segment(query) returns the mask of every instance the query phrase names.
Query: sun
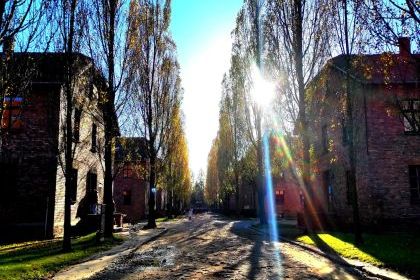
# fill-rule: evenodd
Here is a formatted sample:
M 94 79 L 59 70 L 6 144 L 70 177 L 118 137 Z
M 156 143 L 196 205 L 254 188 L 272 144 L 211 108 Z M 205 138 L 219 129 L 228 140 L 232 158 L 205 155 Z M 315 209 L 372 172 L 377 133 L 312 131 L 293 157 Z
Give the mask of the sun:
M 254 64 L 253 64 L 251 68 L 251 73 L 252 83 L 251 94 L 253 101 L 263 108 L 268 107 L 272 102 L 274 97 L 275 91 L 275 87 L 274 83 L 269 81 L 263 77 L 259 68 Z

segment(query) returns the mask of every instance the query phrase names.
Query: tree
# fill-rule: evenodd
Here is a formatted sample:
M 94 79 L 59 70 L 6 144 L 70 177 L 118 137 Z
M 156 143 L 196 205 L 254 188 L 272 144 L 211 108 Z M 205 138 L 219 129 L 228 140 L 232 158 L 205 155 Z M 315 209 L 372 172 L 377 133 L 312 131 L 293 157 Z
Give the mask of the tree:
M 159 170 L 158 166 L 161 159 L 165 158 L 162 147 L 169 136 L 169 129 L 174 110 L 179 101 L 180 86 L 179 67 L 176 57 L 175 44 L 171 38 L 169 31 L 170 15 L 171 10 L 170 5 L 172 1 L 150 0 L 132 1 L 130 5 L 129 17 L 131 22 L 129 33 L 129 57 L 128 76 L 126 80 L 128 89 L 135 100 L 135 107 L 138 118 L 137 129 L 141 135 L 147 139 L 150 164 L 149 177 L 150 188 L 148 205 L 149 213 L 147 228 L 156 228 L 155 217 L 155 196 L 154 191 L 158 180 Z
M 73 128 L 72 124 L 73 102 L 73 56 L 74 48 L 73 48 L 75 32 L 75 17 L 77 5 L 77 0 L 72 0 L 69 2 L 63 0 L 62 4 L 64 13 L 64 21 L 67 17 L 69 26 L 68 33 L 64 33 L 66 60 L 65 92 L 66 108 L 66 114 L 65 121 L 66 123 L 65 140 L 65 200 L 64 227 L 63 250 L 68 252 L 71 248 L 71 196 L 73 161 Z M 70 10 L 66 10 L 68 6 Z
M 246 148 L 249 144 L 246 136 L 245 121 L 245 101 L 243 88 L 241 82 L 236 79 L 236 72 L 234 66 L 236 57 L 232 57 L 232 66 L 228 75 L 225 75 L 222 82 L 222 97 L 220 107 L 220 137 L 225 137 L 227 141 L 219 145 L 221 147 L 228 143 L 226 156 L 228 156 L 230 175 L 231 184 L 234 190 L 235 196 L 236 214 L 239 215 L 241 210 L 240 199 L 240 159 L 244 156 Z
M 304 185 L 307 195 L 305 202 L 306 214 L 311 213 L 313 194 L 310 179 L 310 145 L 308 131 L 307 107 L 305 95 L 305 89 L 308 83 L 315 75 L 326 60 L 329 55 L 328 32 L 324 32 L 330 27 L 330 22 L 326 8 L 327 2 L 323 0 L 319 1 L 286 0 L 280 1 L 268 0 L 266 23 L 267 45 L 270 55 L 269 62 L 273 68 L 277 69 L 277 73 L 284 74 L 278 78 L 286 79 L 284 85 L 287 89 L 283 92 L 286 102 L 295 105 L 289 106 L 290 112 L 290 116 L 295 118 L 296 127 L 299 132 L 302 144 L 302 174 Z
M 192 195 L 191 196 L 191 207 L 197 207 L 201 208 L 204 206 L 205 200 L 205 179 L 203 170 L 200 170 L 195 181 Z
M 58 147 L 59 149 L 63 148 L 63 151 L 59 150 L 59 162 L 63 170 L 65 181 L 64 222 L 63 250 L 67 251 L 71 250 L 71 204 L 72 200 L 71 196 L 74 177 L 73 169 L 74 157 L 77 144 L 74 140 L 74 129 L 78 124 L 72 120 L 76 113 L 76 100 L 77 98 L 76 89 L 82 85 L 78 84 L 76 70 L 79 70 L 81 62 L 76 57 L 75 53 L 81 49 L 86 25 L 86 6 L 84 1 L 72 0 L 58 0 L 56 1 L 51 1 L 50 4 L 54 13 L 49 28 L 58 30 L 55 37 L 56 48 L 64 53 L 64 65 L 63 98 L 64 118 L 62 128 L 63 140 L 61 142 L 64 147 Z M 60 157 L 64 151 L 64 160 Z M 88 62 L 90 67 L 93 66 Z
M 230 125 L 230 119 L 228 109 L 227 107 L 229 102 L 227 99 L 229 98 L 226 91 L 226 85 L 222 89 L 222 98 L 220 103 L 219 118 L 219 126 L 218 135 L 219 143 L 217 153 L 217 166 L 220 190 L 221 199 L 224 203 L 225 211 L 230 211 L 229 206 L 230 196 L 234 193 L 233 166 L 234 162 L 233 161 L 234 156 L 233 155 L 234 151 L 233 144 L 233 133 L 232 128 Z
M 107 76 L 108 83 L 107 92 L 101 98 L 101 102 L 103 106 L 103 111 L 105 130 L 104 184 L 104 202 L 106 206 L 105 217 L 105 237 L 112 237 L 114 205 L 113 198 L 112 183 L 116 173 L 113 169 L 113 158 L 112 153 L 113 139 L 118 133 L 116 114 L 116 110 L 124 106 L 121 100 L 116 105 L 116 96 L 123 80 L 127 62 L 127 57 L 126 30 L 127 26 L 122 17 L 124 15 L 123 10 L 126 1 L 110 0 L 95 0 L 90 7 L 89 26 L 87 30 L 88 48 L 97 65 L 104 76 Z M 120 92 L 120 96 L 124 95 Z
M 354 0 L 349 3 L 355 2 L 358 3 L 361 7 L 362 16 L 360 18 L 361 23 L 365 26 L 370 36 L 364 42 L 365 48 L 374 49 L 388 49 L 389 47 L 398 46 L 398 39 L 403 36 L 412 38 L 415 40 L 417 47 L 420 46 L 420 39 L 418 35 L 419 31 L 420 15 L 420 10 L 418 1 L 414 0 L 405 0 L 401 1 L 391 0 L 387 1 L 361 0 L 358 1 Z
M 9 40 L 17 35 L 21 32 L 36 25 L 39 19 L 41 12 L 47 3 L 45 1 L 41 1 L 38 3 L 34 0 L 27 1 L 23 0 L 5 0 L 0 2 L 0 46 L 4 47 L 2 46 Z M 28 41 L 35 35 L 31 32 Z M 35 9 L 39 9 L 38 11 Z
M 204 194 L 206 202 L 209 205 L 217 206 L 219 202 L 219 192 L 220 194 L 219 179 L 217 165 L 218 138 L 215 138 L 212 143 L 212 145 L 208 155 L 207 168 L 205 186 Z
M 168 195 L 167 208 L 168 217 L 171 217 L 181 210 L 178 201 L 187 201 L 191 191 L 191 183 L 188 156 L 188 149 L 184 129 L 183 119 L 181 113 L 182 113 L 179 105 L 177 105 L 174 110 L 169 129 L 170 133 L 168 138 L 166 141 L 164 146 L 166 157 L 164 161 L 163 168 L 162 184 Z
M 240 92 L 243 97 L 244 103 L 244 112 L 245 134 L 249 143 L 255 148 L 251 150 L 256 151 L 257 171 L 256 189 L 254 189 L 254 193 L 258 192 L 258 203 L 257 207 L 260 223 L 264 224 L 267 222 L 264 205 L 265 195 L 263 180 L 264 176 L 262 148 L 262 108 L 251 95 L 251 91 L 253 87 L 254 78 L 252 69 L 252 65 L 256 63 L 259 72 L 262 67 L 262 60 L 261 27 L 260 23 L 261 19 L 261 15 L 260 10 L 262 6 L 261 1 L 255 0 L 244 1 L 245 3 L 237 16 L 236 25 L 232 33 L 233 39 L 232 52 L 231 79 L 236 91 Z
M 358 1 L 354 1 L 342 0 L 342 1 L 332 3 L 332 6 L 335 11 L 331 11 L 331 15 L 335 26 L 334 33 L 334 40 L 339 46 L 340 53 L 345 55 L 345 72 L 346 70 L 344 90 L 345 89 L 346 108 L 345 112 L 346 118 L 347 138 L 348 136 L 350 170 L 349 177 L 349 186 L 352 191 L 352 197 L 353 219 L 355 239 L 356 244 L 362 244 L 363 240 L 361 231 L 357 190 L 356 181 L 356 168 L 355 141 L 354 132 L 357 127 L 354 123 L 353 112 L 353 103 L 350 85 L 350 55 L 356 46 L 357 42 L 361 40 L 360 38 L 363 31 L 362 26 L 358 26 L 361 20 L 361 16 L 360 12 L 361 6 Z
M 30 82 L 34 73 L 35 62 L 16 59 L 13 54 L 16 48 L 21 52 L 25 52 L 35 45 L 41 43 L 45 43 L 44 50 L 48 49 L 52 36 L 46 30 L 47 22 L 51 19 L 53 10 L 53 5 L 49 5 L 49 1 L 43 0 L 38 1 L 32 0 L 28 1 L 18 0 L 12 1 L 0 1 L 0 47 L 3 53 L 0 63 L 0 116 L 2 116 L 6 105 L 13 102 L 16 97 L 24 98 L 28 92 L 30 86 Z M 0 129 L 0 136 L 9 130 L 7 129 Z M 10 101 L 4 102 L 6 97 Z M 22 103 L 20 110 L 25 106 Z

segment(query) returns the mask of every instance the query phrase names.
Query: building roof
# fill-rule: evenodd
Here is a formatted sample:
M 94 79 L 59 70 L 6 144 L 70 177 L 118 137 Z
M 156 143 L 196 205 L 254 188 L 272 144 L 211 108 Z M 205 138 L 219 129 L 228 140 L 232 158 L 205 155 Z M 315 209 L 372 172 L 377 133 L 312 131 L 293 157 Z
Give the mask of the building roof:
M 22 72 L 31 69 L 31 71 L 26 74 L 34 83 L 63 83 L 65 77 L 66 53 L 54 53 L 48 52 L 44 53 L 30 52 L 14 52 L 11 59 L 12 65 L 9 70 L 12 72 Z M 73 53 L 74 61 L 74 69 L 79 69 L 93 63 L 92 59 L 80 53 Z M 4 53 L 0 53 L 0 57 L 4 60 Z M 102 83 L 106 81 L 103 77 Z
M 8 70 L 12 74 L 21 76 L 21 78 L 30 79 L 33 84 L 42 84 L 46 85 L 51 84 L 56 84 L 60 85 L 65 82 L 67 54 L 62 52 L 45 52 L 41 53 L 37 52 L 13 52 L 11 59 L 11 63 Z M 107 81 L 95 66 L 93 60 L 89 57 L 80 53 L 73 53 L 73 64 L 75 73 L 76 73 L 86 67 L 90 67 L 89 71 L 95 85 L 97 87 L 104 91 L 107 89 Z M 120 134 L 116 113 L 112 114 L 114 129 L 116 135 Z M 0 53 L 0 59 L 4 61 L 5 59 L 5 53 Z
M 136 161 L 140 161 L 144 160 L 148 158 L 148 151 L 147 140 L 143 137 L 117 137 L 116 140 L 116 147 L 115 160 L 121 162 L 126 161 L 131 162 Z
M 349 62 L 349 72 L 350 77 L 362 83 L 369 84 L 403 84 L 416 83 L 420 82 L 420 54 L 414 54 L 406 55 L 387 53 L 381 53 L 383 54 L 365 55 L 340 55 L 329 60 L 324 68 L 331 67 L 343 73 L 346 73 L 346 63 Z

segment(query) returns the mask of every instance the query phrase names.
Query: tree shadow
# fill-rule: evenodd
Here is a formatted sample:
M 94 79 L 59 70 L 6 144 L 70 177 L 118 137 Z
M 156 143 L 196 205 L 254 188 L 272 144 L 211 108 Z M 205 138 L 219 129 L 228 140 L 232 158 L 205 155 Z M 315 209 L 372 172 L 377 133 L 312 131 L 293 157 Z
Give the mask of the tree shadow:
M 4 252 L 0 252 L 0 265 L 7 265 L 16 263 L 20 262 L 29 262 L 35 260 L 41 259 L 45 257 L 58 256 L 63 254 L 62 245 L 62 240 L 54 240 L 54 241 L 47 243 L 36 244 L 32 246 L 20 248 L 12 251 Z M 72 247 L 73 251 L 89 248 L 97 244 L 95 238 L 91 238 L 78 242 L 72 243 Z
M 347 272 L 355 276 L 359 277 L 363 276 L 362 272 L 354 268 L 354 266 L 349 263 L 341 256 L 330 246 L 323 240 L 319 237 L 317 233 L 313 233 L 308 235 L 310 239 L 314 242 L 315 246 L 323 252 L 327 254 L 327 257 L 335 263 L 341 265 L 342 268 Z M 337 268 L 327 275 L 335 276 L 333 275 L 339 275 L 339 269 Z
M 247 276 L 247 279 L 257 279 L 257 277 L 261 269 L 259 263 L 260 265 L 260 261 L 262 254 L 261 248 L 262 246 L 262 240 L 258 239 L 259 240 L 256 240 L 252 248 L 251 253 L 248 258 L 248 263 L 249 261 L 250 267 L 249 272 Z
M 238 221 L 234 223 L 231 229 L 232 233 L 252 241 L 253 243 L 251 251 L 249 255 L 246 259 L 250 267 L 246 279 L 261 279 L 260 273 L 262 268 L 261 263 L 262 260 L 268 260 L 264 255 L 265 253 L 263 252 L 265 244 L 265 242 L 271 242 L 270 234 L 266 233 L 260 233 L 249 229 L 250 225 L 251 225 L 250 221 Z M 276 258 L 275 254 L 278 249 L 274 249 L 273 251 L 266 254 L 273 254 L 271 257 L 276 261 L 280 260 L 275 260 Z M 277 279 L 279 276 L 275 270 L 273 277 Z M 282 265 L 281 263 L 273 265 Z M 280 254 L 280 252 L 277 253 Z
M 420 236 L 412 233 L 392 233 L 372 234 L 366 233 L 364 236 L 364 244 L 354 246 L 361 251 L 384 263 L 385 267 L 388 267 L 409 275 L 415 279 L 420 278 Z M 349 233 L 331 233 L 332 236 L 344 242 L 351 244 L 355 244 L 353 234 Z M 332 254 L 336 253 L 322 240 L 317 235 L 313 234 L 310 237 L 319 249 L 323 250 L 323 248 L 328 247 L 324 250 L 330 250 Z

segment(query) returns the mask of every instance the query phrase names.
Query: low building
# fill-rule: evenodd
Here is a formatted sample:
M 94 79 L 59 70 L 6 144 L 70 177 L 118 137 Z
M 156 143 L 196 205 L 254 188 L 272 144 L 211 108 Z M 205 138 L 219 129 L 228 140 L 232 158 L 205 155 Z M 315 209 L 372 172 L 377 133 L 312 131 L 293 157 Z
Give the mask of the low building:
M 147 207 L 149 184 L 147 178 L 147 168 L 148 164 L 147 147 L 146 139 L 139 137 L 119 137 L 116 141 L 115 168 L 116 172 L 116 176 L 114 180 L 114 199 L 116 212 L 123 214 L 125 222 L 134 223 L 146 218 L 148 211 L 148 207 Z
M 273 179 L 274 191 L 274 196 L 276 208 L 276 213 L 278 217 L 296 218 L 298 214 L 303 212 L 304 200 L 304 195 L 302 190 L 292 174 L 284 173 L 283 172 L 283 176 L 279 178 Z
M 306 92 L 309 103 L 308 114 L 312 156 L 311 162 L 313 178 L 313 200 L 318 213 L 332 226 L 343 224 L 349 225 L 353 222 L 352 197 L 356 194 L 351 186 L 352 178 L 354 179 L 360 217 L 362 224 L 369 227 L 406 225 L 409 227 L 420 224 L 420 69 L 420 54 L 411 54 L 409 38 L 400 38 L 400 50 L 399 54 L 387 53 L 372 55 L 341 55 L 331 59 L 309 85 Z M 355 173 L 352 177 L 349 153 L 349 144 L 351 140 L 354 146 Z M 347 100 L 351 99 L 351 114 L 353 119 L 349 119 Z M 353 129 L 353 139 L 348 138 L 350 125 Z
M 13 53 L 12 57 L 13 65 L 25 65 L 31 69 L 31 73 L 19 89 L 4 98 L 1 122 L 0 171 L 1 184 L 0 191 L 0 231 L 3 237 L 7 238 L 6 234 L 13 238 L 49 238 L 63 235 L 65 182 L 64 171 L 64 153 L 66 105 L 64 87 L 66 56 L 62 53 Z M 74 179 L 72 189 L 71 224 L 76 225 L 87 213 L 94 213 L 97 204 L 103 202 L 103 143 L 104 133 L 102 117 L 102 109 L 99 102 L 100 91 L 105 90 L 106 86 L 104 79 L 99 75 L 91 59 L 81 54 L 74 54 L 74 90 L 73 94 L 74 104 L 72 112 L 73 142 L 74 159 L 72 175 Z

